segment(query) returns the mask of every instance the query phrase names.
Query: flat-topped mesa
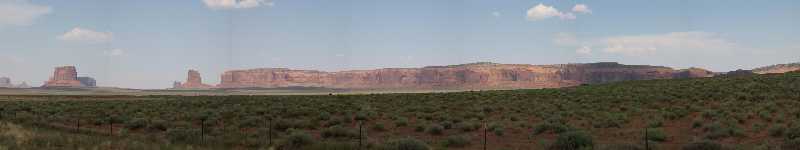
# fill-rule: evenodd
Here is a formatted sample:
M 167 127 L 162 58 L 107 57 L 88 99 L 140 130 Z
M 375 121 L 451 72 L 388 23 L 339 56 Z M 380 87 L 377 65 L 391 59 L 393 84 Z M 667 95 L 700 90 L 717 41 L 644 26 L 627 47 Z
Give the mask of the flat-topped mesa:
M 9 88 L 13 87 L 13 83 L 12 85 L 10 78 L 6 77 L 0 77 L 0 88 Z
M 444 66 L 432 66 L 420 68 L 390 68 L 370 70 L 360 70 L 333 72 L 329 72 L 309 70 L 293 70 L 282 68 L 268 68 L 228 71 L 223 74 L 218 88 L 246 88 L 255 87 L 266 88 L 289 87 L 295 86 L 355 89 L 503 89 L 530 88 L 551 88 L 600 83 L 635 80 L 707 77 L 711 76 L 711 72 L 696 68 L 681 70 L 658 66 L 628 65 L 613 63 L 570 64 L 550 65 L 508 64 L 484 63 L 473 63 L 469 64 Z
M 64 66 L 60 67 L 56 67 L 53 76 L 47 81 L 45 83 L 42 87 L 85 87 L 78 79 L 77 75 L 77 71 L 75 67 L 73 66 Z
M 800 70 L 800 63 L 791 63 L 789 64 L 780 64 L 762 67 L 757 68 L 752 70 L 754 73 L 761 74 L 780 73 L 784 73 L 793 71 L 797 71 Z
M 175 86 L 172 88 L 179 89 L 206 89 L 213 88 L 213 86 L 205 84 L 202 83 L 202 78 L 199 72 L 195 70 L 189 70 L 187 74 L 187 79 L 185 83 L 175 82 L 173 86 Z

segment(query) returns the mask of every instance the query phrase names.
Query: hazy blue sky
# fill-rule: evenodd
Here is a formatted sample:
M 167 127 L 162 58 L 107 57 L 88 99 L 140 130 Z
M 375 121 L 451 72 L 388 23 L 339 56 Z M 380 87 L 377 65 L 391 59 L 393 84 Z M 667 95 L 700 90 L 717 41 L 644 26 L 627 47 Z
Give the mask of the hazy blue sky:
M 16 83 L 27 81 L 30 85 L 39 86 L 52 75 L 53 66 L 76 65 L 80 74 L 95 77 L 99 85 L 138 88 L 165 88 L 171 86 L 171 81 L 185 80 L 187 69 L 199 69 L 206 83 L 217 84 L 223 70 L 266 67 L 281 67 L 330 71 L 392 67 L 416 67 L 488 61 L 500 63 L 551 64 L 615 61 L 627 64 L 641 64 L 660 65 L 678 68 L 698 67 L 721 71 L 800 61 L 799 12 L 800 2 L 792 0 L 753 1 L 749 0 L 434 0 L 142 0 L 0 0 L 0 76 L 9 76 Z

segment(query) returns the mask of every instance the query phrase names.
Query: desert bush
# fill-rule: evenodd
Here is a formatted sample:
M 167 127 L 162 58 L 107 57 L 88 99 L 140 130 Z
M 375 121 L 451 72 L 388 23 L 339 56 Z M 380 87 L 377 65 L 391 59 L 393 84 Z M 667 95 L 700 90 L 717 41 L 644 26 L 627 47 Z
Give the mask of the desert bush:
M 773 137 L 778 137 L 783 136 L 786 130 L 786 127 L 783 125 L 772 125 L 768 130 L 768 134 Z
M 322 130 L 321 132 L 321 136 L 324 138 L 354 138 L 358 137 L 358 133 L 355 131 L 351 129 L 340 126 L 334 126 Z
M 414 131 L 417 132 L 424 132 L 426 128 L 425 125 L 421 124 L 417 124 L 419 125 L 416 125 Z
M 129 129 L 138 129 L 142 128 L 147 127 L 147 120 L 140 118 L 134 118 L 136 119 L 132 119 L 126 122 L 125 123 L 125 127 Z
M 686 145 L 681 149 L 685 150 L 720 150 L 723 148 L 721 144 L 712 141 L 704 140 L 702 141 L 694 142 Z
M 444 127 L 438 124 L 431 124 L 431 125 L 427 127 L 426 131 L 428 134 L 435 135 L 442 135 L 444 131 Z
M 471 132 L 476 130 L 480 128 L 481 126 L 480 124 L 469 122 L 460 122 L 462 123 L 458 123 L 456 126 L 458 129 L 464 132 Z
M 167 129 L 167 122 L 163 120 L 152 120 L 148 126 L 147 128 L 150 130 L 157 131 L 166 131 Z
M 371 126 L 372 130 L 379 131 L 385 131 L 387 130 L 384 124 L 382 123 L 375 123 L 375 124 Z
M 194 138 L 199 135 L 200 131 L 198 130 L 196 131 L 191 129 L 180 127 L 179 128 L 175 128 L 169 129 L 166 131 L 166 136 L 170 142 L 179 143 L 187 143 L 191 144 L 192 143 L 197 142 L 198 139 Z
M 593 147 L 594 143 L 591 136 L 588 134 L 584 132 L 578 131 L 571 131 L 569 132 L 565 132 L 557 136 L 556 141 L 547 149 L 554 150 L 574 150 Z
M 395 120 L 394 121 L 395 126 L 398 127 L 403 127 L 408 126 L 408 119 L 403 117 L 399 117 L 401 118 L 398 118 Z
M 429 150 L 429 149 L 428 145 L 423 142 L 416 139 L 406 138 L 402 138 L 404 139 L 397 139 L 391 140 L 379 146 L 375 149 L 382 150 Z
M 633 144 L 625 143 L 623 144 L 611 144 L 605 145 L 600 147 L 599 150 L 644 150 L 646 149 L 637 144 Z
M 792 140 L 800 138 L 800 125 L 795 125 L 790 128 L 786 129 L 785 134 L 787 139 Z
M 666 133 L 663 130 L 659 129 L 649 129 L 645 132 L 647 132 L 647 136 L 646 139 L 651 141 L 655 141 L 662 142 L 666 141 L 667 137 Z
M 454 136 L 449 136 L 443 141 L 443 145 L 446 147 L 464 147 L 470 144 L 470 139 L 468 136 L 464 135 L 452 135 Z
M 492 132 L 497 136 L 503 136 L 505 132 L 504 128 L 502 127 L 496 127 L 492 129 Z
M 285 143 L 282 144 L 281 147 L 287 147 L 285 148 L 295 149 L 310 145 L 314 143 L 314 139 L 313 138 L 310 134 L 300 131 L 293 131 L 291 134 L 286 137 Z
M 571 127 L 567 125 L 561 123 L 557 123 L 545 122 L 543 123 L 541 123 L 534 126 L 534 134 L 538 134 L 536 135 L 549 131 L 551 131 L 555 133 L 562 133 L 571 130 Z

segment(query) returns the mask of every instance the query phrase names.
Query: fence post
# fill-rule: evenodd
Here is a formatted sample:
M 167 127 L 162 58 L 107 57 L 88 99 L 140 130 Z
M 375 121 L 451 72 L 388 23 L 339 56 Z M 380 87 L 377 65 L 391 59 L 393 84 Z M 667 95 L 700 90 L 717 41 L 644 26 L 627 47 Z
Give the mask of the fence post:
M 76 119 L 76 127 L 75 131 L 76 133 L 80 133 L 80 119 Z
M 112 136 L 113 136 L 113 117 L 109 116 L 109 135 Z
M 483 150 L 487 150 L 488 139 L 487 136 L 487 127 L 485 121 L 483 124 Z
M 270 117 L 268 125 L 269 125 L 268 130 L 269 145 L 272 146 L 272 129 L 273 131 L 272 125 L 273 119 Z
M 650 150 L 649 146 L 648 135 L 647 131 L 648 129 L 649 128 L 645 127 L 644 132 L 645 132 L 644 137 L 645 146 L 645 150 Z
M 204 130 L 205 126 L 204 128 L 205 122 L 204 124 L 205 119 L 201 119 L 200 122 L 201 120 L 201 142 L 204 143 L 204 138 L 205 136 L 204 137 L 205 133 Z
M 363 121 L 359 121 L 359 139 L 358 137 L 359 142 L 358 149 L 361 150 L 362 146 L 362 140 L 363 136 L 362 133 Z

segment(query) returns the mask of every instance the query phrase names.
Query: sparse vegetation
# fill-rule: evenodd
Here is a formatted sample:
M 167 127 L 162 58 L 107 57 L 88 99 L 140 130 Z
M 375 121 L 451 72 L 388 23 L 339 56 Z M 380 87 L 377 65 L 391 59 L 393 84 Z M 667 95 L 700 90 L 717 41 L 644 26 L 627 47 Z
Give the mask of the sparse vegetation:
M 730 145 L 752 150 L 770 140 L 770 145 L 796 146 L 800 138 L 799 112 L 795 108 L 800 107 L 800 73 L 781 74 L 690 79 L 634 81 L 553 89 L 483 91 L 477 92 L 339 95 L 253 96 L 0 96 L 0 122 L 11 125 L 0 129 L 0 148 L 15 149 L 58 149 L 64 146 L 76 146 L 83 149 L 106 149 L 110 146 L 119 149 L 221 149 L 225 147 L 239 147 L 243 149 L 274 148 L 290 148 L 312 149 L 324 146 L 350 148 L 361 138 L 363 147 L 373 149 L 439 149 L 462 146 L 469 150 L 482 145 L 483 123 L 487 123 L 486 132 L 492 149 L 565 149 L 592 146 L 596 148 L 615 147 L 643 148 L 642 128 L 649 128 L 646 139 L 656 142 L 663 149 L 712 149 Z

